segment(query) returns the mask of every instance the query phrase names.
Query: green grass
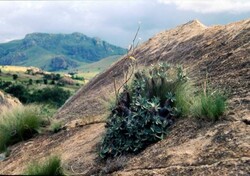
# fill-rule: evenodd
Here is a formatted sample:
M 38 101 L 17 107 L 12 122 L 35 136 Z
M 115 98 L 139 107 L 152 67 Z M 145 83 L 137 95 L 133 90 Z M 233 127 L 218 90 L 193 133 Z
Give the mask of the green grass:
M 100 72 L 108 68 L 114 63 L 119 60 L 122 56 L 120 55 L 116 55 L 114 56 L 110 56 L 102 59 L 102 60 L 92 63 L 88 64 L 85 64 L 79 67 L 79 70 L 83 72 Z
M 50 126 L 50 131 L 54 133 L 56 133 L 60 131 L 62 126 L 62 122 L 58 121 L 52 121 L 51 125 Z
M 206 93 L 202 93 L 197 96 L 194 102 L 194 104 L 192 108 L 192 113 L 195 117 L 200 118 L 206 119 L 210 120 L 215 121 L 219 120 L 219 117 L 222 116 L 226 109 L 226 98 L 222 93 L 214 91 L 213 93 L 209 92 L 205 94 Z
M 55 85 L 51 85 L 51 80 L 48 80 L 48 84 L 46 86 L 43 82 L 43 78 L 44 79 L 43 75 L 37 74 L 34 75 L 25 73 L 29 67 L 13 66 L 0 66 L 1 72 L 3 73 L 0 73 L 0 81 L 7 82 L 11 82 L 14 84 L 21 84 L 27 87 L 31 91 L 39 89 L 43 89 L 47 87 L 55 87 Z M 85 84 L 85 82 L 83 81 L 78 80 L 74 80 L 74 84 L 73 85 L 65 84 L 64 86 L 60 86 L 65 90 L 70 90 L 71 93 L 73 93 L 77 91 L 80 87 L 81 86 Z M 94 77 L 97 73 L 95 72 L 90 72 L 89 73 L 85 73 L 81 76 L 87 77 L 85 78 L 90 79 Z M 17 74 L 18 76 L 17 80 L 13 80 L 13 74 Z M 30 79 L 34 80 L 33 81 L 33 84 L 31 85 L 28 84 L 29 80 Z M 36 81 L 36 80 L 40 80 L 41 83 L 37 84 Z M 63 72 L 60 72 L 61 75 L 63 75 Z M 56 74 L 57 72 L 53 73 Z
M 174 94 L 175 92 L 175 100 L 176 98 L 175 104 L 176 108 L 180 110 L 180 114 L 182 117 L 185 116 L 189 116 L 191 113 L 191 108 L 193 105 L 194 99 L 195 99 L 194 95 L 195 89 L 192 83 L 188 80 L 188 81 L 180 85 L 176 88 Z
M 43 162 L 37 162 L 33 163 L 29 166 L 24 174 L 25 175 L 43 175 L 58 176 L 65 175 L 61 166 L 61 159 L 57 156 L 51 156 Z
M 1 151 L 5 150 L 7 146 L 26 139 L 30 138 L 36 133 L 38 133 L 41 127 L 44 123 L 45 121 L 42 116 L 39 107 L 35 105 L 30 105 L 28 106 L 18 106 L 11 109 L 5 109 L 0 115 L 0 150 Z

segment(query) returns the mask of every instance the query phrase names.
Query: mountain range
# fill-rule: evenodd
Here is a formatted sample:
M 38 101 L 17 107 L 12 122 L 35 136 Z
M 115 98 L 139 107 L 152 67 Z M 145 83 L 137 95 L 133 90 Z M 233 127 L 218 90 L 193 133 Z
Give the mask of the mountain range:
M 27 34 L 24 39 L 11 41 L 7 43 L 0 44 L 0 65 L 11 65 L 28 66 L 32 66 L 39 67 L 45 70 L 52 71 L 65 70 L 74 68 L 91 63 L 99 61 L 104 58 L 117 55 L 122 55 L 126 53 L 126 50 L 120 47 L 111 44 L 96 37 L 92 38 L 80 33 L 75 32 L 71 34 L 57 34 L 39 33 L 35 33 Z

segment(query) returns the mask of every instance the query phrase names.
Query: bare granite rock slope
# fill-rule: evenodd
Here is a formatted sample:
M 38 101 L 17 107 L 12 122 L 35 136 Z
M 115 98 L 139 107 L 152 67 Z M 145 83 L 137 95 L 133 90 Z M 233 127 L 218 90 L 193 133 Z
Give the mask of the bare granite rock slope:
M 10 108 L 14 106 L 19 105 L 21 104 L 19 100 L 16 98 L 9 96 L 11 95 L 5 94 L 4 93 L 0 91 L 0 113 L 2 112 L 4 108 Z
M 250 63 L 250 20 L 246 20 L 222 26 L 217 26 L 207 27 L 195 20 L 170 30 L 165 31 L 158 34 L 139 46 L 134 53 L 134 57 L 138 59 L 138 66 L 147 66 L 159 62 L 167 62 L 181 64 L 190 72 L 189 76 L 197 80 L 201 83 L 206 77 L 208 73 L 208 78 L 212 85 L 224 87 L 231 91 L 232 101 L 236 101 L 245 107 L 249 109 L 249 89 L 250 71 L 249 67 Z M 70 120 L 73 119 L 98 116 L 102 115 L 106 109 L 103 102 L 109 100 L 110 94 L 114 93 L 113 83 L 115 75 L 117 81 L 122 81 L 124 71 L 127 69 L 126 65 L 129 61 L 126 56 L 103 73 L 97 76 L 68 100 L 58 113 L 56 117 Z
M 98 145 L 105 130 L 103 120 L 108 111 L 107 103 L 114 94 L 113 80 L 115 76 L 117 83 L 121 84 L 124 72 L 127 68 L 126 64 L 130 61 L 125 56 L 107 70 L 93 79 L 66 102 L 56 115 L 57 119 L 62 119 L 68 124 L 77 121 L 78 125 L 67 126 L 67 129 L 53 135 L 44 134 L 28 141 L 19 143 L 11 147 L 11 155 L 7 160 L 0 162 L 0 174 L 21 174 L 26 165 L 36 159 L 41 159 L 50 154 L 59 153 L 62 157 L 64 168 L 72 175 L 138 175 L 233 175 L 250 175 L 250 128 L 249 124 L 250 106 L 250 19 L 225 25 L 207 27 L 196 20 L 158 34 L 139 46 L 132 55 L 138 60 L 138 67 L 147 66 L 159 62 L 166 62 L 182 64 L 189 74 L 189 76 L 197 81 L 197 86 L 201 85 L 208 74 L 208 79 L 211 85 L 226 89 L 229 93 L 229 107 L 227 113 L 217 123 L 207 123 L 190 117 L 181 119 L 171 127 L 170 133 L 164 140 L 152 145 L 137 155 L 131 155 L 103 162 L 98 159 L 97 150 Z M 91 123 L 85 125 L 78 122 L 91 119 Z

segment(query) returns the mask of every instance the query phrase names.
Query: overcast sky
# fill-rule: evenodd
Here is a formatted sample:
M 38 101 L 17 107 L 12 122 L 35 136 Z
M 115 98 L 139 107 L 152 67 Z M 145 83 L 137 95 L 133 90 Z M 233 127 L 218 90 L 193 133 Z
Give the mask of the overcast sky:
M 123 47 L 127 47 L 131 43 L 137 28 L 139 20 L 141 23 L 141 28 L 139 36 L 144 41 L 161 31 L 172 28 L 189 21 L 193 19 L 199 19 L 204 25 L 226 24 L 235 21 L 250 18 L 250 0 L 98 0 L 90 1 L 0 1 L 0 42 L 6 42 L 15 39 L 23 38 L 28 33 L 36 32 L 55 33 L 65 33 L 80 32 L 92 37 L 98 37 L 109 42 Z

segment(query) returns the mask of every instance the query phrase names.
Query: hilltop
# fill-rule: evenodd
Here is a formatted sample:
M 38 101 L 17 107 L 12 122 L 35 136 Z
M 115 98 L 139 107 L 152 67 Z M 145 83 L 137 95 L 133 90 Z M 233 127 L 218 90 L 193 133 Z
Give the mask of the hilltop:
M 26 35 L 24 39 L 11 41 L 7 43 L 0 44 L 0 65 L 10 65 L 29 66 L 33 66 L 38 67 L 44 70 L 50 71 L 54 71 L 72 69 L 84 65 L 98 61 L 104 58 L 109 56 L 122 55 L 127 51 L 120 47 L 111 44 L 98 38 L 92 38 L 80 33 L 64 34 L 33 33 Z
M 169 135 L 161 141 L 150 146 L 137 155 L 131 155 L 114 159 L 110 159 L 105 162 L 99 162 L 97 154 L 97 149 L 105 129 L 105 118 L 109 112 L 107 106 L 114 96 L 114 77 L 118 85 L 122 83 L 129 59 L 125 56 L 104 72 L 98 75 L 82 88 L 65 103 L 57 113 L 55 117 L 65 122 L 64 130 L 54 135 L 42 135 L 28 141 L 19 143 L 11 147 L 13 153 L 7 160 L 0 162 L 1 174 L 20 174 L 25 167 L 25 163 L 30 163 L 34 159 L 41 159 L 50 154 L 59 153 L 62 157 L 64 168 L 73 175 L 96 175 L 100 173 L 108 175 L 231 175 L 248 175 L 250 171 L 250 147 L 249 108 L 250 96 L 249 92 L 250 77 L 249 61 L 250 43 L 250 19 L 225 25 L 208 27 L 195 20 L 179 26 L 173 29 L 161 32 L 139 46 L 134 52 L 133 56 L 137 59 L 138 67 L 146 67 L 159 62 L 166 62 L 182 64 L 191 79 L 195 80 L 198 87 L 202 85 L 206 79 L 212 87 L 218 87 L 227 91 L 229 97 L 227 113 L 223 116 L 221 120 L 214 123 L 201 121 L 191 117 L 181 119 L 172 126 Z

